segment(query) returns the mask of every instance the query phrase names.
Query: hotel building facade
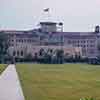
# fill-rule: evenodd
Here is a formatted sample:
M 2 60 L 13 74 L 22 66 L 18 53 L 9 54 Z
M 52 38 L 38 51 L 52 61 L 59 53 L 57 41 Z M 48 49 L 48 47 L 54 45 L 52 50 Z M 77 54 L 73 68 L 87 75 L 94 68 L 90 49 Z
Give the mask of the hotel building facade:
M 99 28 L 98 26 L 96 27 L 94 32 L 63 32 L 63 23 L 59 23 L 59 26 L 57 26 L 57 23 L 51 22 L 40 22 L 40 28 L 26 31 L 0 31 L 2 32 L 7 35 L 8 35 L 9 38 L 8 39 L 9 44 L 8 53 L 11 56 L 19 58 L 23 58 L 28 55 L 32 55 L 30 56 L 34 57 L 36 52 L 37 54 L 42 47 L 44 50 L 53 49 L 55 51 L 57 49 L 62 49 L 64 50 L 64 54 L 66 55 L 70 54 L 69 55 L 75 56 L 76 53 L 81 55 L 82 57 L 95 58 L 99 56 L 99 52 L 100 52 L 98 48 L 100 41 L 100 37 Z

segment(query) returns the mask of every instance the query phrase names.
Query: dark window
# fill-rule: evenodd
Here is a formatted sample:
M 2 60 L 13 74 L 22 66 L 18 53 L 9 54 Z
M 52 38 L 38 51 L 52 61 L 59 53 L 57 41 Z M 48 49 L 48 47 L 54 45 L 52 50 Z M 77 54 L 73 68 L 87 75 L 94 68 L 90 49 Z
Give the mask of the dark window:
M 85 44 L 85 41 L 84 42 Z
M 20 42 L 21 42 L 20 38 L 19 41 Z
M 91 47 L 94 47 L 94 45 L 91 45 Z
M 84 47 L 86 47 L 85 44 Z
M 16 55 L 16 51 L 13 51 L 13 56 L 15 56 Z
M 17 51 L 17 56 L 19 56 L 19 51 Z
M 93 39 L 92 41 L 91 39 L 91 43 L 94 43 Z
M 21 56 L 23 56 L 23 51 L 21 51 Z
M 26 39 L 24 39 L 24 42 L 26 42 Z
M 71 44 L 72 43 L 71 40 L 68 40 L 68 44 Z
M 29 42 L 29 39 L 26 41 Z
M 18 39 L 15 41 L 18 42 Z
M 77 46 L 80 47 L 80 45 Z
M 90 40 L 87 40 L 87 44 L 89 41 Z
M 20 41 L 23 43 L 23 40 Z

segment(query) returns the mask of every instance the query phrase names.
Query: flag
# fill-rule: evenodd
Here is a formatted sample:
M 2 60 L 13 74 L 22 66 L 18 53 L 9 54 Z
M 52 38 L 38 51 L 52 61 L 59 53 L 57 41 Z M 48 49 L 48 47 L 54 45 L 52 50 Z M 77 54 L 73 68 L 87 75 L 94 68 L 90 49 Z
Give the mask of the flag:
M 44 12 L 48 12 L 49 10 L 49 8 L 44 9 Z

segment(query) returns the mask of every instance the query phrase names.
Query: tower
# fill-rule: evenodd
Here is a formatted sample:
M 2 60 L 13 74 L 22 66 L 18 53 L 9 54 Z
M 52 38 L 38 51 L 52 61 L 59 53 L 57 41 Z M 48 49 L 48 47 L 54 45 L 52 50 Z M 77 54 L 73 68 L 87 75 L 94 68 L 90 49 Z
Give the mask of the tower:
M 40 27 L 42 32 L 56 32 L 57 30 L 57 23 L 53 22 L 40 22 Z
M 63 32 L 63 23 L 61 22 L 56 22 L 52 20 L 52 17 L 50 12 L 50 8 L 47 8 L 42 11 L 44 11 L 44 15 L 46 15 L 40 22 L 39 24 L 41 32 L 47 32 L 45 33 L 52 32 Z

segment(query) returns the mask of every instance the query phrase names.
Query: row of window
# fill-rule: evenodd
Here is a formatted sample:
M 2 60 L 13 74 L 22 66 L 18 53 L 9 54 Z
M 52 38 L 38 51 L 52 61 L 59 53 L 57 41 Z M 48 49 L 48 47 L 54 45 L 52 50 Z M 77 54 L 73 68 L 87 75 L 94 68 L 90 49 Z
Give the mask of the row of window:
M 23 56 L 24 54 L 24 52 L 22 51 L 13 51 L 13 56 Z
M 82 41 L 76 40 L 78 41 L 72 40 L 68 40 L 68 42 L 69 44 L 74 43 L 94 43 L 96 41 L 92 40 L 85 40 L 87 41 L 83 40 L 84 41 L 80 40 Z
M 95 45 L 74 45 L 77 47 L 95 47 Z
M 17 39 L 16 42 L 23 43 L 28 42 L 29 43 L 36 42 L 35 38 L 34 40 L 32 39 L 22 39 L 24 40 L 20 39 Z M 9 42 L 14 42 L 14 40 L 9 40 Z
M 70 45 L 71 43 L 94 43 L 95 42 L 95 40 L 68 40 L 68 42 Z M 32 42 L 36 42 L 36 39 L 17 39 L 16 42 L 24 43 L 24 42 L 32 43 Z M 12 40 L 9 40 L 9 42 L 14 42 L 13 38 Z M 53 39 L 53 40 L 56 40 L 56 39 Z M 57 38 L 58 39 L 58 38 Z M 60 41 L 60 40 L 59 40 Z
M 18 42 L 22 43 L 26 42 L 31 43 L 32 42 L 36 42 L 36 40 L 31 39 L 27 39 L 21 40 L 23 39 L 19 39 L 15 41 Z

